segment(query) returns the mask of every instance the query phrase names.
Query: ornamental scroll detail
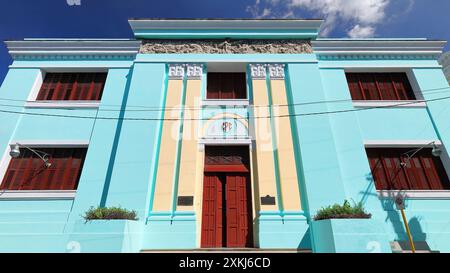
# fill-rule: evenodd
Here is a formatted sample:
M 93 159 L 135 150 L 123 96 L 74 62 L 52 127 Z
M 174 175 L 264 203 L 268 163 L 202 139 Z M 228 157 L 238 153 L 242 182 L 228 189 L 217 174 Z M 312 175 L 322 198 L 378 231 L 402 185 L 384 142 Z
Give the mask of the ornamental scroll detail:
M 144 40 L 140 49 L 140 53 L 145 54 L 173 54 L 188 53 L 221 54 L 252 54 L 256 53 L 279 54 L 293 54 L 312 53 L 313 51 L 310 41 L 304 40 L 299 40 L 289 39 L 287 40 Z

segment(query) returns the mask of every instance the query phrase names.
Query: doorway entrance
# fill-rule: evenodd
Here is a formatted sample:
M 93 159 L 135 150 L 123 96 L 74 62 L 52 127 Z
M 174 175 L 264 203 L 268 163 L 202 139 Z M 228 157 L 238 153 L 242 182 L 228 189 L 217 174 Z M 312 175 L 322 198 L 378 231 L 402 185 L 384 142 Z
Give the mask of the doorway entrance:
M 206 148 L 204 181 L 203 188 L 203 199 L 201 245 L 202 248 L 248 248 L 253 247 L 252 202 L 250 178 L 249 157 L 248 146 L 212 146 Z

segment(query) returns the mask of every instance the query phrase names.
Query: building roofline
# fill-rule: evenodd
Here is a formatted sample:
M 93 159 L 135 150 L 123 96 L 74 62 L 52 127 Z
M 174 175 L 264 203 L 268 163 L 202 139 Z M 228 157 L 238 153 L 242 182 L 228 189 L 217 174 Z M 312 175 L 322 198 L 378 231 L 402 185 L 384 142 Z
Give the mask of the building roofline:
M 412 39 L 405 39 L 397 38 L 395 39 L 319 39 L 312 42 L 313 49 L 316 54 L 324 56 L 329 55 L 337 56 L 342 55 L 417 55 L 430 57 L 434 59 L 438 58 L 447 42 L 440 40 Z
M 162 21 L 173 21 L 177 20 L 182 21 L 323 21 L 323 19 L 321 18 L 306 18 L 308 19 L 302 18 L 278 18 L 280 19 L 274 18 L 263 18 L 259 19 L 255 18 L 142 18 L 136 17 L 134 18 L 129 18 L 129 20 L 136 20 L 134 21 L 141 20 Z
M 313 39 L 317 38 L 319 32 L 323 22 L 321 19 L 273 19 L 269 20 L 263 19 L 129 19 L 129 23 L 136 38 L 143 39 L 206 39 L 204 38 L 217 39 L 231 38 L 240 39 Z
M 178 30 L 183 29 L 253 29 L 251 30 L 260 29 L 264 30 L 268 28 L 271 29 L 319 29 L 323 22 L 321 19 L 282 19 L 284 20 L 276 19 L 267 20 L 257 19 L 179 19 L 130 19 L 129 23 L 133 31 L 144 29 Z
M 28 56 L 94 56 L 134 56 L 139 52 L 141 41 L 128 39 L 124 40 L 120 39 L 113 40 L 99 39 L 36 39 L 32 39 L 16 40 L 4 41 L 12 58 L 16 59 L 21 56 L 25 57 Z

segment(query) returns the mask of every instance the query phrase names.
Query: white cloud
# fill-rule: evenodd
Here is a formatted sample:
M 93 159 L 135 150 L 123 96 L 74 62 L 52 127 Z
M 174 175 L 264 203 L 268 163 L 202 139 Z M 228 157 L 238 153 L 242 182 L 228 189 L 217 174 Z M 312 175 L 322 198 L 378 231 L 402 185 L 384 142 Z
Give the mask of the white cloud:
M 362 27 L 364 26 L 356 25 L 347 33 L 350 38 L 362 38 L 373 37 L 375 33 L 375 28 L 370 26 Z
M 291 18 L 297 16 L 303 11 L 313 12 L 313 16 L 321 17 L 325 19 L 322 29 L 321 36 L 327 36 L 339 25 L 350 25 L 350 30 L 346 33 L 351 37 L 372 37 L 376 35 L 376 27 L 387 19 L 387 9 L 390 4 L 394 4 L 394 0 L 256 0 L 255 4 L 247 9 L 256 18 Z M 414 0 L 396 0 L 395 3 L 405 7 L 408 12 L 414 3 Z
M 81 0 L 66 0 L 66 3 L 70 6 L 80 6 L 81 4 Z
M 318 13 L 325 16 L 333 15 L 341 18 L 345 20 L 354 20 L 360 23 L 370 24 L 379 23 L 385 16 L 385 9 L 389 3 L 390 0 L 291 0 L 290 6 L 294 7 L 298 7 L 307 9 Z

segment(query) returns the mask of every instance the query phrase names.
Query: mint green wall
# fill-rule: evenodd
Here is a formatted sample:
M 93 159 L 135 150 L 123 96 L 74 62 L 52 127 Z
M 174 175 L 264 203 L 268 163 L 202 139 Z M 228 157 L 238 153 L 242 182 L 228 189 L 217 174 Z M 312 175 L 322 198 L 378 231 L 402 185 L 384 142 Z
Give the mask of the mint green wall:
M 81 251 L 105 251 L 105 247 L 97 247 L 92 242 L 101 237 L 109 251 L 136 251 L 147 248 L 197 248 L 196 222 L 200 216 L 190 212 L 173 215 L 150 215 L 149 211 L 154 182 L 160 130 L 160 111 L 122 111 L 163 107 L 165 98 L 166 70 L 165 60 L 180 62 L 197 62 L 244 61 L 249 63 L 280 62 L 287 64 L 286 77 L 290 103 L 299 104 L 292 108 L 296 158 L 300 159 L 297 165 L 304 212 L 288 215 L 278 211 L 259 215 L 258 235 L 259 247 L 276 248 L 315 248 L 323 243 L 311 227 L 310 221 L 320 207 L 341 203 L 346 199 L 363 202 L 376 221 L 381 222 L 390 240 L 406 240 L 400 216 L 390 201 L 379 199 L 373 184 L 363 141 L 374 140 L 441 140 L 445 146 L 450 145 L 450 133 L 448 100 L 429 102 L 427 107 L 366 110 L 324 115 L 305 115 L 303 114 L 354 109 L 345 78 L 345 67 L 356 66 L 370 68 L 391 67 L 407 70 L 411 67 L 411 72 L 418 87 L 423 90 L 449 87 L 435 60 L 403 60 L 317 61 L 314 54 L 295 55 L 259 54 L 230 55 L 196 54 L 173 55 L 159 54 L 139 54 L 135 63 L 128 60 L 33 60 L 15 61 L 0 89 L 0 98 L 10 98 L 17 101 L 0 101 L 0 104 L 12 104 L 17 107 L 1 106 L 1 109 L 21 112 L 39 71 L 38 67 L 104 67 L 108 69 L 108 77 L 99 110 L 89 109 L 66 110 L 62 109 L 27 109 L 26 112 L 75 115 L 96 117 L 100 119 L 73 119 L 0 113 L 0 156 L 9 151 L 7 145 L 14 140 L 60 140 L 89 141 L 89 148 L 75 200 L 0 200 L 0 251 L 66 252 L 72 249 L 67 244 L 73 241 L 82 242 Z M 418 240 L 426 240 L 433 249 L 450 253 L 450 221 L 447 216 L 450 212 L 449 200 L 408 200 L 407 214 L 414 237 Z M 102 225 L 83 226 L 81 216 L 90 206 L 120 206 L 138 211 L 140 222 L 114 224 L 114 237 L 94 235 Z M 434 93 L 424 92 L 424 98 L 430 100 L 446 96 L 446 92 Z M 134 242 L 125 247 L 124 239 Z M 121 232 L 128 227 L 134 232 Z M 122 120 L 129 119 L 157 119 L 153 120 Z M 329 101 L 341 100 L 338 104 Z
M 335 150 L 330 150 L 337 156 L 327 156 L 326 163 L 332 158 L 339 170 L 339 174 L 336 179 L 342 181 L 342 185 L 336 184 L 329 190 L 330 184 L 323 188 L 327 193 L 336 190 L 335 197 L 327 200 L 327 205 L 331 205 L 336 200 L 341 203 L 343 189 L 345 198 L 364 202 L 367 211 L 373 214 L 373 218 L 383 224 L 390 241 L 397 240 L 407 240 L 401 217 L 392 201 L 388 199 L 379 199 L 371 177 L 368 161 L 364 149 L 364 141 L 384 140 L 401 141 L 408 141 L 441 140 L 445 146 L 449 141 L 448 110 L 448 100 L 427 103 L 428 107 L 403 107 L 356 111 L 328 115 L 332 133 L 332 140 Z M 416 241 L 427 241 L 432 249 L 446 252 L 450 251 L 448 227 L 450 222 L 445 216 L 449 213 L 450 205 L 449 200 L 426 200 L 408 199 L 406 212 L 413 236 Z M 358 69 L 362 71 L 384 67 L 384 71 L 389 71 L 389 66 L 396 70 L 408 71 L 404 61 L 320 61 L 321 81 L 325 91 L 324 99 L 328 101 L 335 100 L 344 100 L 338 103 L 326 103 L 327 107 L 325 111 L 337 111 L 353 109 L 353 106 L 345 77 L 345 69 L 354 66 L 366 67 Z M 449 95 L 441 89 L 448 86 L 444 76 L 435 61 L 423 60 L 409 61 L 408 64 L 412 69 L 412 83 L 418 85 L 426 100 L 441 98 Z M 306 181 L 308 197 L 310 197 L 309 181 Z M 440 92 L 428 92 L 434 89 L 440 89 Z M 306 127 L 300 127 L 299 132 Z M 317 242 L 318 246 L 324 242 Z M 300 144 L 302 140 L 300 135 Z

